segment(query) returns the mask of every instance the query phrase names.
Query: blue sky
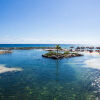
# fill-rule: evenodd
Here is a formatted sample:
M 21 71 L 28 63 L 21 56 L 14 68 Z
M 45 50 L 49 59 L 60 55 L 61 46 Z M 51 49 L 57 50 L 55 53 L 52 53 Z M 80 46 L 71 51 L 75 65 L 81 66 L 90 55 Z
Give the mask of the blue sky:
M 0 0 L 0 43 L 67 43 L 79 43 L 79 44 L 83 43 L 94 44 L 92 43 L 99 44 L 100 44 L 100 0 Z

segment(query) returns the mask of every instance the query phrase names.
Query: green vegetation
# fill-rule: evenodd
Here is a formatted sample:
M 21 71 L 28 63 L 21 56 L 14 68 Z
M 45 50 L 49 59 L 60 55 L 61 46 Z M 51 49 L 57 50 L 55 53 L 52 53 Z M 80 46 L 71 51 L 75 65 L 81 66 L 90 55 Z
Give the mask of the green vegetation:
M 59 46 L 61 45 L 56 45 L 57 54 L 58 56 L 59 50 L 63 49 Z
M 74 53 L 74 52 L 71 54 L 75 54 L 75 55 L 79 53 Z
M 71 53 L 70 51 L 66 51 L 63 53 L 61 53 L 53 51 L 50 51 L 44 55 L 51 57 L 49 56 L 56 55 L 57 56 L 62 55 L 66 55 L 66 56 L 70 54 L 74 55 L 78 55 L 78 53 Z
M 50 51 L 44 55 L 48 56 L 57 55 L 63 55 L 63 53 L 58 53 L 54 51 Z
M 70 54 L 70 51 L 65 51 L 64 54 Z
M 77 53 L 73 53 L 69 51 L 66 51 L 62 53 L 61 51 L 60 53 L 57 51 L 58 52 L 50 51 L 47 53 L 42 55 L 43 57 L 56 59 L 67 58 L 71 57 L 75 57 L 84 56 L 82 55 Z
M 69 51 L 62 52 L 64 51 L 60 52 L 59 51 L 63 49 L 59 46 L 61 45 L 56 45 L 56 46 L 54 50 L 54 51 L 50 51 L 47 53 L 42 55 L 43 57 L 56 59 L 67 58 L 72 57 L 81 56 L 83 55 L 77 53 L 73 53 Z M 55 50 L 56 48 L 56 53 Z
M 56 48 L 56 52 L 54 51 L 50 51 L 44 55 L 48 56 L 57 55 L 55 56 L 61 55 L 64 53 L 59 53 L 59 52 L 62 48 L 61 49 L 60 45 L 56 45 L 55 50 Z
M 44 55 L 48 55 L 47 56 L 57 55 L 57 53 L 53 51 L 49 51 L 49 52 Z

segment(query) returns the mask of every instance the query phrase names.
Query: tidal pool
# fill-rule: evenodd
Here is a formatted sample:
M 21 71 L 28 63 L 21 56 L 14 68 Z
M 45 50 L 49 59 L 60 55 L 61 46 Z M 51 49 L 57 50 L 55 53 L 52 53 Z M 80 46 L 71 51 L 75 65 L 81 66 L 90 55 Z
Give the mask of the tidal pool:
M 23 69 L 22 71 L 1 73 L 0 76 L 0 100 L 100 100 L 100 70 L 95 68 L 91 68 L 91 66 L 86 65 L 85 61 L 93 58 L 94 59 L 99 57 L 88 55 L 86 55 L 81 57 L 67 58 L 60 60 L 56 60 L 45 58 L 44 59 L 41 55 L 46 52 L 45 51 L 39 50 L 14 50 L 12 54 L 6 54 L 0 55 L 0 64 L 4 65 L 9 68 L 17 68 L 19 67 Z

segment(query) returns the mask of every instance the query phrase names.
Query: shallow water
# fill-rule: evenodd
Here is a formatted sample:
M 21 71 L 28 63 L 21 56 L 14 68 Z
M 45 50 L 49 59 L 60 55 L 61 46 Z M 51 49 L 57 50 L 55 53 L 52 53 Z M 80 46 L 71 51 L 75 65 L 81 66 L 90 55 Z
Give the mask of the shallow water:
M 81 57 L 67 58 L 60 60 L 56 60 L 44 58 L 41 55 L 46 52 L 45 51 L 39 50 L 14 50 L 12 54 L 6 54 L 0 55 L 0 64 L 4 65 L 7 67 L 16 68 L 18 67 L 23 69 L 23 71 L 17 72 L 9 72 L 1 74 L 0 75 L 0 100 L 99 100 L 100 98 L 100 70 L 88 67 L 84 62 L 87 60 L 97 58 L 99 57 L 88 55 Z

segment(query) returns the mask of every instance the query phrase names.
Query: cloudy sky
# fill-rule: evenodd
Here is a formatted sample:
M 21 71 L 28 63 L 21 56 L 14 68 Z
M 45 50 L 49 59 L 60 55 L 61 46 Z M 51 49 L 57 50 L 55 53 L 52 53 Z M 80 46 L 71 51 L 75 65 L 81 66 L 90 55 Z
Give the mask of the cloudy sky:
M 47 43 L 70 43 L 87 44 L 85 43 L 94 44 L 100 44 L 100 0 L 0 0 L 0 43 Z

